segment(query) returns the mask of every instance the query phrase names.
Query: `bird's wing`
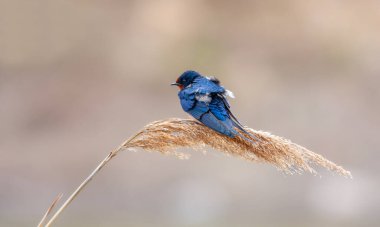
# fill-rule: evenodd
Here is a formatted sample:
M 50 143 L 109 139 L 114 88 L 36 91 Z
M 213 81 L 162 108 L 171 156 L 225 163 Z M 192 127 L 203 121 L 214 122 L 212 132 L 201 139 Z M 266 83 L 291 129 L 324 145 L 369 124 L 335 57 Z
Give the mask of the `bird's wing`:
M 237 132 L 233 128 L 232 122 L 228 119 L 226 114 L 215 108 L 215 106 L 205 103 L 206 102 L 195 101 L 195 104 L 193 108 L 187 111 L 190 114 L 195 118 L 200 121 L 205 125 L 212 129 L 230 137 L 234 137 L 235 136 Z
M 230 108 L 230 106 L 225 96 L 226 95 L 220 94 L 218 94 L 218 96 L 222 102 L 226 111 L 231 119 L 236 122 L 236 125 L 237 123 L 240 127 L 244 127 L 242 125 L 234 115 L 231 111 Z
M 218 132 L 228 136 L 232 138 L 238 133 L 233 127 L 230 123 L 232 123 L 228 120 L 222 121 L 217 118 L 211 111 L 209 111 L 202 115 L 202 116 L 199 120 L 204 124 L 210 128 L 213 129 Z

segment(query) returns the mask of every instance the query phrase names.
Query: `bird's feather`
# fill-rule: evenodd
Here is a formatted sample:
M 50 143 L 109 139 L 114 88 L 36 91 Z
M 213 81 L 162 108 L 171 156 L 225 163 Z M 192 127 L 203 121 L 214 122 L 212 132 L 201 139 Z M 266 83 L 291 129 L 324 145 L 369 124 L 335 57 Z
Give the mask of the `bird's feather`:
M 217 118 L 212 112 L 208 111 L 203 115 L 202 116 L 200 120 L 202 123 L 214 130 L 230 137 L 234 137 L 235 136 L 237 132 L 230 127 L 232 126 L 228 120 L 222 121 Z

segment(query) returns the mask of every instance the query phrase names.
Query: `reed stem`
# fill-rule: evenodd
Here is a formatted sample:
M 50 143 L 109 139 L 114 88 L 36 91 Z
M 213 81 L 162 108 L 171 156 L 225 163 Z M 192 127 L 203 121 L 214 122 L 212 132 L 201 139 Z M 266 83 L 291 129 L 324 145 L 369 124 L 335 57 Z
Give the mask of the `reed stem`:
M 50 219 L 45 226 L 45 227 L 49 227 L 67 207 L 78 195 L 85 187 L 95 176 L 111 159 L 117 155 L 119 151 L 123 150 L 123 148 L 125 148 L 127 144 L 140 134 L 141 132 L 138 133 L 130 138 L 121 145 L 116 149 L 109 153 L 99 164 L 91 173 L 78 187 L 63 204 L 54 214 Z M 39 226 L 42 226 L 42 224 L 46 218 L 47 215 L 45 215 L 40 222 Z

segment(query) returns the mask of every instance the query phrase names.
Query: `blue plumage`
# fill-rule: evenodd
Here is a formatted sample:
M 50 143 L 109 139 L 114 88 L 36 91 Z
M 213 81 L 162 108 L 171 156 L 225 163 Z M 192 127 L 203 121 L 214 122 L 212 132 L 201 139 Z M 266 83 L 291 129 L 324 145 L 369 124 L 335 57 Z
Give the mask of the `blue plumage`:
M 216 131 L 232 138 L 240 134 L 243 138 L 252 142 L 251 139 L 258 140 L 257 138 L 243 129 L 243 127 L 236 118 L 230 111 L 230 106 L 227 100 L 227 95 L 232 94 L 232 93 L 221 86 L 219 81 L 215 78 L 211 78 L 205 77 L 194 71 L 186 71 L 177 79 L 176 83 L 171 84 L 177 86 L 181 89 L 178 94 L 183 110 L 188 113 L 208 127 Z M 239 131 L 243 133 L 242 135 Z

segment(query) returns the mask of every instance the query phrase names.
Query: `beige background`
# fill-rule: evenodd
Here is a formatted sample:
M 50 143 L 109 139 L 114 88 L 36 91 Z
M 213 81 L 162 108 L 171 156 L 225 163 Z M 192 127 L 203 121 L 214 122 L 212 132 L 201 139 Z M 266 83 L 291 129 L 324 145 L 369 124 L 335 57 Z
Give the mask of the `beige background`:
M 211 151 L 206 155 L 189 150 L 193 157 L 185 162 L 154 153 L 126 152 L 117 157 L 90 185 L 60 218 L 56 226 L 352 226 L 374 226 L 380 222 L 379 170 L 380 80 L 380 2 L 375 0 L 355 1 L 324 0 L 320 1 L 189 1 L 161 0 L 143 1 L 55 0 L 15 1 L 0 0 L 0 226 L 34 226 L 58 192 L 70 193 L 110 150 L 150 121 L 172 117 L 187 117 L 179 105 L 176 88 L 169 86 L 185 69 L 194 69 L 206 75 L 215 75 L 238 97 L 231 102 L 234 113 L 248 126 L 286 137 L 323 155 L 352 171 L 354 180 L 345 179 L 321 170 L 321 177 L 308 175 L 287 176 L 268 165 L 250 163 Z

